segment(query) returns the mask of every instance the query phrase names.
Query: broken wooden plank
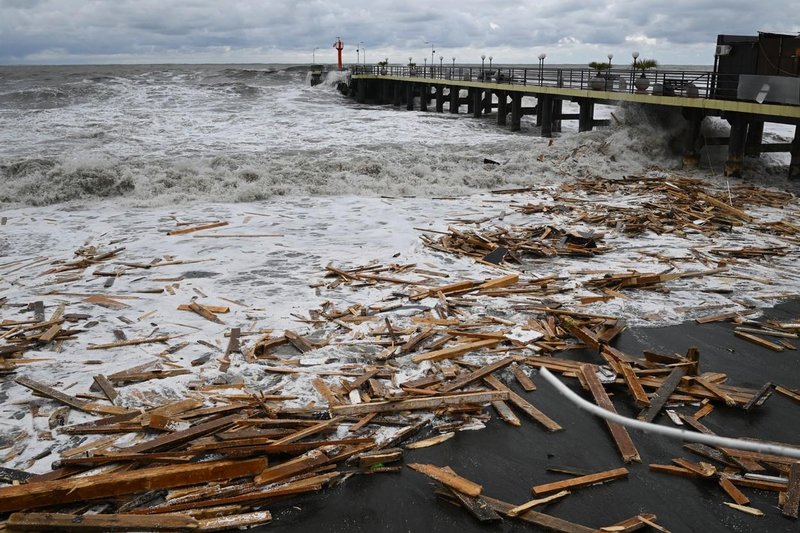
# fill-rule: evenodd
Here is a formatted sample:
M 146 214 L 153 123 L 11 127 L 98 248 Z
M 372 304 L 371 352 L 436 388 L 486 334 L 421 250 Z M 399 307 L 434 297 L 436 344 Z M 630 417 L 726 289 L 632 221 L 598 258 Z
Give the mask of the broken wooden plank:
M 449 432 L 443 434 L 432 437 L 414 442 L 406 445 L 405 448 L 410 449 L 419 449 L 428 447 L 436 445 L 446 441 L 450 439 L 455 436 L 455 432 Z
M 513 412 L 509 406 L 503 401 L 495 401 L 490 402 L 497 412 L 501 419 L 505 422 L 509 424 L 517 427 L 521 426 L 521 422 L 517 416 Z
M 506 386 L 504 383 L 494 376 L 489 375 L 482 378 L 485 382 L 498 391 L 508 394 L 507 400 L 524 412 L 525 414 L 551 432 L 559 431 L 563 429 L 559 424 L 550 418 L 526 400 Z
M 511 364 L 510 368 L 520 386 L 527 392 L 531 392 L 536 390 L 536 386 L 530 378 L 525 372 L 520 365 L 515 362 Z
M 650 399 L 650 404 L 649 408 L 641 412 L 637 418 L 648 422 L 652 422 L 667 402 L 670 396 L 678 386 L 681 380 L 687 372 L 687 367 L 675 367 Z
M 230 223 L 222 221 L 220 222 L 210 223 L 191 227 L 172 230 L 167 233 L 168 236 L 182 235 L 195 232 L 227 226 Z
M 750 503 L 750 499 L 745 495 L 725 476 L 721 476 L 719 483 L 720 487 L 724 490 L 729 497 L 734 500 L 734 502 L 740 505 L 747 505 Z
M 791 463 L 789 473 L 787 495 L 786 500 L 783 506 L 782 511 L 783 515 L 794 519 L 798 519 L 798 512 L 800 508 L 800 462 Z
M 148 490 L 187 486 L 222 480 L 227 480 L 256 475 L 264 469 L 266 462 L 263 458 L 239 461 L 215 461 L 200 463 L 163 466 L 123 472 L 109 473 L 50 481 L 30 481 L 25 485 L 0 488 L 0 512 L 7 512 L 126 495 Z
M 531 492 L 536 496 L 566 489 L 573 489 L 615 480 L 623 477 L 627 477 L 629 471 L 625 468 L 617 468 L 584 476 L 580 476 L 573 478 L 560 481 L 532 486 Z
M 537 505 L 542 505 L 562 498 L 572 493 L 568 491 L 564 490 L 546 497 L 535 499 L 529 501 L 508 511 L 506 515 L 510 517 L 515 517 Z
M 429 464 L 413 463 L 406 465 L 410 468 L 444 484 L 444 485 L 469 496 L 476 497 L 480 495 L 482 490 L 482 486 L 443 468 Z
M 618 365 L 622 371 L 623 378 L 637 405 L 641 407 L 646 407 L 650 405 L 650 400 L 643 388 L 638 378 L 629 363 L 621 360 Z
M 174 336 L 160 336 L 156 337 L 142 338 L 103 344 L 89 344 L 86 349 L 92 350 L 113 348 L 137 345 L 153 343 L 162 343 L 170 340 Z
M 578 524 L 550 515 L 532 510 L 528 510 L 514 518 L 536 525 L 545 530 L 563 533 L 598 533 L 595 529 Z M 484 500 L 488 503 L 498 512 L 505 515 L 516 506 L 509 503 L 486 496 L 483 496 Z
M 182 514 L 162 514 L 155 516 L 128 514 L 86 514 L 80 515 L 61 513 L 17 513 L 11 515 L 6 524 L 7 532 L 26 531 L 100 532 L 100 533 L 112 531 L 117 532 L 165 531 L 173 532 L 198 530 L 200 523 L 195 518 Z
M 494 346 L 500 343 L 504 339 L 487 339 L 474 342 L 463 343 L 452 347 L 413 355 L 411 359 L 415 363 L 419 363 L 425 361 L 437 361 L 449 358 L 457 357 L 473 351 Z
M 781 345 L 773 342 L 753 334 L 749 333 L 745 333 L 741 331 L 734 331 L 734 334 L 738 337 L 751 342 L 762 347 L 778 352 L 782 352 L 786 349 Z
M 100 388 L 111 403 L 114 403 L 118 395 L 118 393 L 108 378 L 102 374 L 98 374 L 93 377 L 94 381 L 97 385 Z
M 481 392 L 449 395 L 426 398 L 419 398 L 396 401 L 388 401 L 364 403 L 355 405 L 336 405 L 329 408 L 332 415 L 360 415 L 373 412 L 395 412 L 408 410 L 429 409 L 451 405 L 480 404 L 498 400 L 505 400 L 509 398 L 508 392 L 501 391 Z
M 510 356 L 484 366 L 458 378 L 452 382 L 446 384 L 438 390 L 443 393 L 447 393 L 463 387 L 509 365 L 514 362 L 521 360 L 522 358 L 515 356 Z
M 641 457 L 625 427 L 617 423 L 606 420 L 606 424 L 625 463 L 633 461 L 641 462 Z M 586 383 L 597 405 L 606 410 L 612 413 L 617 413 L 613 403 L 606 392 L 596 373 L 596 367 L 588 364 L 581 367 L 581 372 Z
M 66 394 L 48 386 L 25 377 L 21 376 L 15 379 L 15 382 L 41 395 L 63 403 L 79 410 L 91 413 L 110 414 L 126 414 L 131 411 L 121 407 L 111 406 L 95 402 L 87 402 Z

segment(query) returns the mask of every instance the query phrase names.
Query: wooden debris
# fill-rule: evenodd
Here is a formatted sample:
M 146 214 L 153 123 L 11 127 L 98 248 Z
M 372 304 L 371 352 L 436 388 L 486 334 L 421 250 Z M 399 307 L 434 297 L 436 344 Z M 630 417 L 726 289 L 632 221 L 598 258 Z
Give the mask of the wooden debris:
M 800 506 L 800 462 L 795 462 L 790 465 L 788 487 L 786 500 L 783 506 L 782 511 L 784 515 L 790 518 L 797 519 Z
M 727 502 L 723 502 L 723 504 L 729 507 L 753 516 L 760 516 L 758 517 L 764 516 L 764 513 L 758 509 L 748 506 Z
M 542 505 L 562 498 L 570 494 L 570 492 L 565 490 L 543 498 L 531 500 L 521 505 L 509 510 L 506 515 L 513 518 L 526 511 L 538 505 Z
M 570 479 L 533 486 L 531 490 L 535 496 L 568 489 L 574 489 L 615 480 L 628 475 L 628 471 L 625 467 L 592 474 L 584 476 L 580 476 Z
M 605 421 L 625 464 L 634 461 L 641 462 L 641 458 L 638 451 L 624 426 L 610 421 Z M 610 412 L 616 413 L 614 406 L 604 389 L 596 373 L 596 368 L 592 365 L 583 365 L 581 368 L 582 376 L 594 398 L 597 405 Z
M 360 415 L 373 412 L 396 412 L 409 410 L 428 409 L 450 405 L 479 404 L 499 400 L 505 400 L 509 398 L 508 392 L 502 391 L 494 391 L 490 392 L 480 392 L 461 394 L 456 394 L 426 398 L 366 403 L 355 405 L 338 405 L 329 407 L 332 415 Z
M 196 464 L 158 467 L 111 474 L 106 474 L 51 481 L 30 481 L 24 485 L 0 488 L 0 512 L 5 512 L 42 507 L 136 493 L 140 491 L 186 486 L 224 479 L 232 479 L 256 475 L 264 469 L 265 462 L 262 458 L 240 461 L 219 461 Z
M 419 449 L 437 445 L 450 439 L 455 436 L 455 432 L 449 432 L 440 435 L 417 441 L 406 445 L 405 447 L 408 449 Z
M 191 531 L 199 529 L 200 522 L 194 518 L 181 514 L 162 514 L 154 516 L 126 514 L 87 514 L 81 515 L 57 513 L 13 513 L 6 523 L 6 531 L 65 531 L 86 532 L 131 531 L 135 532 L 148 531 Z
M 440 482 L 446 486 L 458 492 L 474 497 L 480 496 L 482 490 L 481 486 L 456 474 L 434 465 L 417 463 L 413 463 L 406 465 L 410 468 Z

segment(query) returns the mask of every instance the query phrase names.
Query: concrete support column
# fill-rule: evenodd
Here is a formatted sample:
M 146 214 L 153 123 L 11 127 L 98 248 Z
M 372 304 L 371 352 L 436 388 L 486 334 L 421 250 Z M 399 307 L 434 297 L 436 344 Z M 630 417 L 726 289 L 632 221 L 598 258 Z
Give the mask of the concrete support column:
M 382 93 L 381 104 L 391 104 L 393 97 L 393 91 L 392 82 L 387 80 L 383 80 L 379 83 L 381 83 Z
M 468 88 L 467 101 L 467 110 L 468 114 L 472 114 L 474 110 L 475 92 L 478 90 L 474 88 Z
M 594 102 L 590 100 L 579 100 L 579 132 L 592 131 L 594 124 Z
M 406 106 L 407 110 L 414 110 L 414 83 L 406 83 Z
M 483 106 L 483 111 L 485 115 L 491 114 L 492 110 L 492 90 L 488 89 L 484 91 Z
M 441 113 L 443 112 L 444 100 L 444 85 L 435 85 L 436 105 L 436 112 Z
M 699 151 L 701 147 L 701 132 L 704 115 L 700 109 L 693 109 L 683 108 L 683 114 L 688 122 L 684 144 L 684 149 L 683 166 L 687 168 L 696 167 L 699 163 Z
M 505 126 L 507 122 L 508 104 L 508 96 L 506 91 L 496 91 L 498 99 L 497 116 L 497 124 L 501 126 Z
M 460 88 L 451 86 L 449 90 L 449 112 L 453 114 L 458 114 L 459 110 L 460 102 L 459 103 L 460 95 Z
M 553 122 L 552 131 L 559 134 L 562 130 L 562 123 L 561 118 L 563 107 L 563 100 L 559 98 L 554 98 L 552 107 L 553 111 L 553 116 L 552 120 Z
M 758 157 L 761 155 L 761 147 L 763 140 L 764 122 L 759 120 L 751 120 L 748 124 L 748 129 L 745 148 L 745 156 Z
M 543 104 L 542 106 L 543 95 L 536 95 L 537 103 L 535 107 L 536 113 L 536 126 L 541 127 L 542 123 L 542 116 Z
M 789 179 L 800 179 L 800 124 L 797 124 L 795 130 L 795 135 L 792 143 L 791 158 L 789 169 Z
M 732 114 L 728 119 L 731 127 L 728 150 L 728 159 L 724 166 L 724 176 L 729 177 L 742 177 L 742 166 L 747 134 L 747 120 L 737 114 Z
M 520 131 L 520 126 L 522 114 L 522 94 L 515 92 L 511 94 L 511 122 L 510 131 Z
M 553 97 L 550 95 L 542 95 L 539 101 L 539 105 L 541 109 L 542 116 L 541 121 L 541 137 L 552 137 L 553 129 Z
M 429 92 L 429 85 L 425 84 L 420 84 L 420 111 L 428 111 Z
M 482 91 L 479 89 L 473 89 L 472 98 L 472 112 L 474 118 L 480 118 L 482 114 L 483 107 L 482 100 Z

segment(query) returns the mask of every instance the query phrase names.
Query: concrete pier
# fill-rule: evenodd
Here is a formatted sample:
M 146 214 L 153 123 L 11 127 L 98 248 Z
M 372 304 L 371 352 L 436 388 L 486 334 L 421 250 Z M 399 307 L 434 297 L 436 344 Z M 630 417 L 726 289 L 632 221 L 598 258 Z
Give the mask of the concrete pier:
M 497 111 L 496 124 L 520 132 L 523 115 L 534 115 L 542 137 L 550 137 L 559 133 L 565 120 L 577 120 L 579 133 L 591 131 L 596 127 L 608 125 L 609 121 L 593 118 L 597 103 L 611 105 L 623 102 L 679 109 L 687 123 L 684 145 L 684 165 L 691 166 L 698 164 L 702 145 L 728 144 L 728 157 L 724 170 L 725 176 L 742 176 L 744 157 L 758 157 L 764 152 L 787 152 L 791 153 L 790 176 L 800 179 L 800 141 L 796 133 L 793 142 L 763 144 L 764 122 L 800 125 L 800 106 L 717 99 L 707 96 L 641 92 L 609 85 L 603 90 L 590 89 L 588 83 L 591 78 L 585 73 L 558 70 L 555 76 L 542 76 L 532 69 L 499 69 L 498 79 L 484 80 L 471 67 L 455 67 L 422 73 L 403 67 L 393 67 L 381 73 L 367 67 L 359 67 L 347 86 L 339 89 L 360 103 L 391 104 L 413 110 L 418 97 L 420 111 L 427 111 L 431 104 L 437 113 L 443 113 L 447 101 L 449 113 L 458 114 L 460 106 L 466 105 L 469 114 L 478 119 Z M 719 116 L 731 123 L 731 135 L 725 138 L 704 139 L 701 135 L 701 126 L 705 116 Z M 579 113 L 564 113 L 564 100 L 576 102 Z M 536 99 L 536 107 L 522 107 L 525 95 Z M 461 89 L 466 89 L 466 97 L 461 96 Z

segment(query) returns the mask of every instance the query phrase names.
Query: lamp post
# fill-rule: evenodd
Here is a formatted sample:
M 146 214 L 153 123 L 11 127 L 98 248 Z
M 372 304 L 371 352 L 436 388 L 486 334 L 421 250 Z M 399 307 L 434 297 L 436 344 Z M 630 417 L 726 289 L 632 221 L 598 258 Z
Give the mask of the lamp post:
M 484 67 L 486 56 L 487 55 L 483 54 L 481 56 L 482 63 L 481 70 L 481 81 L 484 81 Z
M 440 68 L 439 75 L 440 79 L 442 77 L 443 69 L 443 55 L 440 55 Z
M 608 82 L 610 78 L 611 74 L 612 62 L 613 57 L 614 57 L 612 53 L 608 53 L 610 54 L 607 54 L 608 62 L 608 71 L 605 80 L 605 89 L 608 90 Z M 612 83 L 612 89 L 613 87 L 613 81 Z
M 543 71 L 544 61 L 546 57 L 546 53 L 541 53 L 538 55 L 539 65 L 539 85 L 543 85 Z
M 493 56 L 489 56 L 489 59 L 490 69 L 491 71 L 492 67 Z
M 640 54 L 637 50 L 631 53 L 633 60 L 631 78 L 631 90 L 634 91 L 635 89 L 635 81 L 636 81 L 635 77 L 638 59 Z
M 422 60 L 424 61 L 423 70 L 423 77 L 426 77 L 427 75 L 427 57 L 426 57 Z
M 408 65 L 409 69 L 409 76 L 411 75 L 411 71 L 412 67 L 413 57 L 411 56 L 408 57 L 409 63 Z

